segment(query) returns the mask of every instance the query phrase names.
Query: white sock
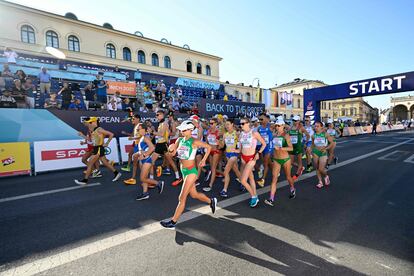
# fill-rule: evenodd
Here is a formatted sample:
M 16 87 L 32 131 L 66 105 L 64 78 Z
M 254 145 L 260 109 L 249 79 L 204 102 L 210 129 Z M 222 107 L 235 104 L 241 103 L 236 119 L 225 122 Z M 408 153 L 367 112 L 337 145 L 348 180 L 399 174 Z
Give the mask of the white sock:
M 179 179 L 180 177 L 179 172 L 177 171 L 175 171 L 175 175 L 176 179 Z

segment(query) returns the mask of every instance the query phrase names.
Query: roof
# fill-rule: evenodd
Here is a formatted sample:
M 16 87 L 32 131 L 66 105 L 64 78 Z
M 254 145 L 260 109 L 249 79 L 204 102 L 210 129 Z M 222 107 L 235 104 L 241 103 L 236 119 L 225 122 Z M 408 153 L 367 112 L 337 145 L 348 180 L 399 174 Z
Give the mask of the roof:
M 296 78 L 298 79 L 294 79 L 294 81 L 286 83 L 280 85 L 275 87 L 276 88 L 280 88 L 288 86 L 304 84 L 312 82 L 320 83 L 321 84 L 326 85 L 323 81 L 317 80 L 311 80 Z

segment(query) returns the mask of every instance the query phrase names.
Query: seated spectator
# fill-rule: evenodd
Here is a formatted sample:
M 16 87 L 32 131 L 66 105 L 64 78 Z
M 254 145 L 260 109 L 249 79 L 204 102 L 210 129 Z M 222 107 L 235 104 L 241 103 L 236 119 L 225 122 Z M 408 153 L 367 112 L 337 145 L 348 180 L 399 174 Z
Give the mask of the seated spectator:
M 24 84 L 25 81 L 27 76 L 26 75 L 23 70 L 17 70 L 15 75 L 17 79 L 19 79 L 22 84 Z
M 58 95 L 62 95 L 62 109 L 66 110 L 69 108 L 69 104 L 70 105 L 74 95 L 67 82 L 64 82 L 63 85 L 62 89 L 58 92 Z
M 7 59 L 7 62 L 10 63 L 14 64 L 16 63 L 16 59 L 18 56 L 18 54 L 8 47 L 6 47 L 4 51 L 4 55 Z
M 122 98 L 120 96 L 120 92 L 118 91 L 116 91 L 114 95 L 111 97 L 110 101 L 116 102 L 115 103 L 117 107 L 116 109 L 118 110 L 122 110 Z
M 34 91 L 36 91 L 36 88 L 32 81 L 32 79 L 28 78 L 26 78 L 23 86 L 26 91 L 26 103 L 29 108 L 34 108 L 34 103 L 35 103 L 33 90 Z
M 148 90 L 150 91 L 144 91 L 143 98 L 144 96 L 144 103 L 148 110 L 152 111 L 153 109 L 153 96 L 152 91 Z
M 107 103 L 107 85 L 105 81 L 104 80 L 100 80 L 97 86 L 97 98 L 98 102 L 105 104 Z
M 89 84 L 85 86 L 84 90 L 85 100 L 88 101 L 92 102 L 96 101 L 96 94 L 94 90 L 93 91 L 92 86 L 93 85 Z
M 179 100 L 181 100 L 182 99 L 183 93 L 181 89 L 181 87 L 178 87 L 177 91 L 176 89 L 176 94 Z
M 147 113 L 149 112 L 148 108 L 145 106 L 141 106 L 139 110 L 140 112 Z
M 8 64 L 4 64 L 3 66 L 3 70 L 1 76 L 5 78 L 13 78 L 14 76 L 10 69 Z
M 159 101 L 159 107 L 163 109 L 167 109 L 168 107 L 168 103 L 166 99 L 162 99 L 160 103 Z
M 11 92 L 12 92 L 10 88 L 4 90 L 1 96 L 0 97 L 0 108 L 17 108 L 17 104 L 15 99 L 11 96 Z
M 107 110 L 110 111 L 117 111 L 118 109 L 117 103 L 115 98 L 113 97 L 111 97 L 108 102 L 107 105 Z
M 175 111 L 179 111 L 180 107 L 180 102 L 177 100 L 179 99 L 173 98 L 172 105 L 172 109 Z
M 12 89 L 12 96 L 16 101 L 18 109 L 19 108 L 25 108 L 27 107 L 26 102 L 26 91 L 22 85 L 20 80 L 19 79 L 15 79 L 17 80 L 14 80 L 14 86 Z
M 171 86 L 168 93 L 170 97 L 177 97 L 176 92 L 173 86 Z
M 47 98 L 45 101 L 44 108 L 47 109 L 60 109 L 60 104 L 56 97 L 57 97 L 56 93 L 55 92 L 51 92 L 50 94 L 50 98 Z
M 69 106 L 69 110 L 86 110 L 86 108 L 84 104 L 82 103 L 80 99 L 76 98 L 74 102 L 72 102 Z
M 133 109 L 133 105 L 131 103 L 129 98 L 125 98 L 122 103 L 122 110 L 126 111 L 130 109 Z

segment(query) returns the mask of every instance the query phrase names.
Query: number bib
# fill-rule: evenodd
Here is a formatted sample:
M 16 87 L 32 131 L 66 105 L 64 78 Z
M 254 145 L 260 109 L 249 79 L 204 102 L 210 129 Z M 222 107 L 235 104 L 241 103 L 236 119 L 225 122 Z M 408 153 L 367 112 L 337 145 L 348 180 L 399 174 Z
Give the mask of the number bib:
M 217 145 L 217 141 L 216 136 L 212 135 L 208 135 L 207 138 L 208 144 L 213 145 Z
M 320 147 L 326 146 L 326 138 L 324 137 L 316 137 L 315 136 L 314 141 L 315 146 Z
M 190 156 L 190 147 L 183 145 L 181 145 L 177 150 L 177 157 L 180 159 L 188 160 Z
M 298 136 L 295 135 L 290 137 L 291 139 L 291 143 L 293 144 L 297 144 L 298 142 Z
M 279 147 L 279 148 L 283 147 L 283 138 L 281 137 L 275 137 L 273 140 L 273 144 L 275 147 Z
M 235 144 L 235 140 L 234 137 L 226 137 L 225 140 L 225 144 L 229 146 L 231 146 Z

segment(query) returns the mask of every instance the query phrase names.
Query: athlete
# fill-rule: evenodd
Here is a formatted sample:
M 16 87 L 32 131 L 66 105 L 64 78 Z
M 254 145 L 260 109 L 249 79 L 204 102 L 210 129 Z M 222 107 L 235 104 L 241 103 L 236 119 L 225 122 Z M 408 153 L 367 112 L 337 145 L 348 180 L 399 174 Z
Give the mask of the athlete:
M 250 127 L 250 123 L 248 118 L 242 118 L 240 122 L 242 130 L 239 137 L 239 150 L 237 151 L 241 153 L 241 175 L 240 182 L 246 189 L 250 193 L 251 197 L 249 204 L 252 208 L 257 206 L 259 199 L 256 192 L 256 186 L 253 173 L 253 169 L 258 158 L 260 153 L 264 151 L 266 147 L 266 143 L 259 133 L 254 131 Z M 256 152 L 256 147 L 258 140 L 261 144 L 261 148 Z M 250 179 L 248 184 L 247 179 Z
M 311 121 L 309 116 L 306 116 L 305 119 L 305 125 L 304 127 L 306 131 L 307 131 L 309 135 L 309 140 L 305 135 L 303 138 L 305 142 L 304 141 L 306 156 L 307 166 L 306 170 L 307 172 L 311 172 L 313 170 L 312 161 L 312 136 L 314 133 L 313 126 L 311 125 Z
M 203 128 L 201 124 L 200 125 L 200 120 L 199 116 L 195 115 L 191 115 L 193 116 L 190 116 L 189 120 L 191 120 L 195 127 L 191 133 L 193 138 L 202 141 L 204 141 L 203 136 Z M 204 155 L 203 148 L 198 148 L 196 154 L 196 161 L 198 172 L 198 176 L 200 176 L 202 170 L 204 170 L 204 172 L 206 172 L 204 168 L 200 166 L 199 165 Z M 200 185 L 200 183 L 199 178 L 198 178 L 196 182 L 196 186 Z
M 259 125 L 258 130 L 259 133 L 265 141 L 266 143 L 266 147 L 262 154 L 261 153 L 261 158 L 263 161 L 263 163 L 260 168 L 259 173 L 259 178 L 260 178 L 257 182 L 258 185 L 262 187 L 264 186 L 265 180 L 268 172 L 269 166 L 270 168 L 272 163 L 270 159 L 270 158 L 273 151 L 272 144 L 273 135 L 269 125 L 270 117 L 268 114 L 261 114 L 259 119 L 260 123 L 260 127 Z
M 88 127 L 91 132 L 91 136 L 93 147 L 92 155 L 88 162 L 88 166 L 83 180 L 75 180 L 75 183 L 79 185 L 85 185 L 88 183 L 88 179 L 92 171 L 94 164 L 99 161 L 103 163 L 106 167 L 114 173 L 114 178 L 111 180 L 114 182 L 118 180 L 121 175 L 105 157 L 105 147 L 109 147 L 108 146 L 114 135 L 110 132 L 105 130 L 99 126 L 99 121 L 97 117 L 90 117 L 89 120 L 84 121 L 89 124 Z M 104 143 L 104 137 L 108 137 L 107 143 Z
M 194 139 L 191 134 L 195 127 L 191 120 L 184 120 L 177 128 L 181 133 L 183 137 L 177 139 L 176 143 L 169 146 L 169 151 L 173 156 L 177 154 L 177 156 L 181 161 L 181 170 L 184 180 L 181 192 L 178 199 L 179 201 L 176 209 L 174 215 L 171 220 L 160 222 L 163 227 L 173 229 L 179 219 L 185 208 L 187 198 L 189 194 L 193 198 L 209 204 L 213 214 L 215 213 L 217 202 L 217 198 L 208 198 L 205 194 L 197 192 L 195 185 L 197 178 L 197 169 L 195 159 L 197 148 L 202 147 L 207 151 L 200 163 L 200 166 L 205 166 L 205 162 L 209 155 L 211 150 L 211 146 L 197 139 Z
M 85 139 L 79 143 L 82 145 L 87 145 L 85 152 L 82 157 L 82 163 L 84 163 L 87 167 L 88 163 L 88 159 L 92 156 L 93 147 L 91 137 L 91 133 L 88 128 L 87 134 L 85 135 L 81 132 L 79 130 L 78 135 L 83 138 Z M 93 169 L 91 178 L 97 178 L 102 177 L 102 174 L 99 169 L 99 162 L 97 162 L 93 165 Z M 86 127 L 88 123 L 83 122 Z M 84 174 L 86 171 L 85 169 Z M 88 117 L 87 120 L 89 119 Z
M 319 181 L 316 187 L 321 189 L 323 186 L 322 177 L 324 178 L 326 187 L 330 185 L 330 180 L 326 170 L 326 165 L 328 157 L 327 158 L 327 153 L 335 144 L 332 137 L 330 135 L 323 131 L 323 123 L 319 121 L 315 123 L 315 132 L 312 139 L 313 140 L 312 151 L 313 155 L 314 167 L 316 169 L 317 175 Z
M 210 179 L 209 185 L 203 188 L 203 191 L 207 192 L 211 191 L 211 190 L 216 178 L 217 166 L 221 157 L 222 152 L 219 148 L 219 142 L 222 138 L 222 134 L 218 128 L 218 121 L 215 117 L 210 120 L 210 127 L 207 133 L 207 142 L 211 147 L 211 153 L 209 157 L 210 169 L 205 179 L 206 183 Z
M 269 199 L 266 199 L 265 202 L 267 205 L 274 206 L 274 200 L 277 188 L 277 183 L 281 168 L 283 167 L 287 180 L 290 186 L 290 193 L 289 198 L 294 199 L 296 196 L 296 190 L 294 186 L 294 182 L 291 176 L 291 160 L 288 152 L 293 150 L 293 146 L 291 142 L 290 137 L 284 130 L 285 124 L 284 120 L 278 119 L 276 122 L 276 131 L 275 136 L 273 139 L 273 143 L 274 149 L 272 159 L 273 166 L 272 175 L 272 180 Z
M 333 121 L 332 119 L 328 119 L 328 126 L 326 130 L 326 133 L 330 135 L 335 143 L 330 149 L 328 153 L 328 159 L 326 168 L 328 169 L 330 165 L 331 165 L 333 161 L 336 166 L 338 159 L 338 158 L 335 154 L 336 141 L 336 137 L 337 137 L 339 133 L 339 129 L 336 129 L 334 126 Z
M 300 121 L 300 117 L 297 115 L 292 118 L 293 124 L 289 132 L 289 133 L 293 147 L 293 149 L 290 153 L 290 157 L 293 163 L 296 156 L 297 160 L 297 169 L 296 173 L 293 177 L 294 181 L 295 180 L 300 176 L 301 176 L 304 170 L 302 163 L 303 146 L 302 145 L 302 136 L 305 135 L 307 141 L 310 137 L 306 130 L 303 126 Z

